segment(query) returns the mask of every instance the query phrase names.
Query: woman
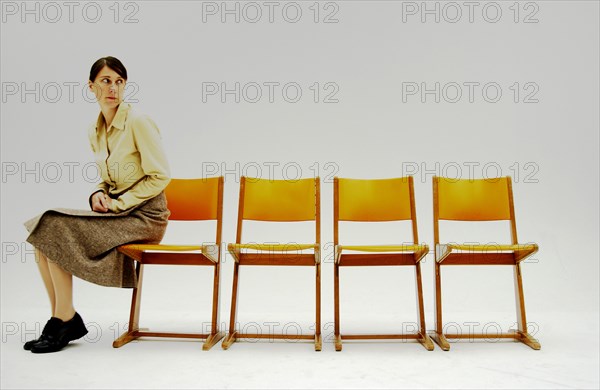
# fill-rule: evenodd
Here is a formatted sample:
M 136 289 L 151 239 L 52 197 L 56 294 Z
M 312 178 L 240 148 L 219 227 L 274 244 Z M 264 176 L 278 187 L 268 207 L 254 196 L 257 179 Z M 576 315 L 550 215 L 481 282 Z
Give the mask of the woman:
M 94 93 L 102 111 L 89 130 L 89 139 L 103 180 L 88 199 L 92 211 L 64 209 L 51 209 L 24 224 L 30 233 L 27 241 L 34 246 L 39 269 L 50 299 L 52 314 L 39 338 L 25 343 L 24 348 L 34 353 L 56 352 L 65 347 L 69 342 L 83 337 L 88 332 L 82 319 L 73 307 L 72 275 L 99 285 L 115 287 L 134 287 L 137 283 L 133 260 L 118 252 L 116 247 L 129 242 L 159 243 L 164 235 L 169 214 L 163 190 L 170 181 L 169 167 L 161 143 L 159 131 L 152 119 L 135 111 L 130 104 L 122 101 L 128 73 L 121 62 L 113 57 L 104 57 L 93 63 L 89 78 L 89 87 Z

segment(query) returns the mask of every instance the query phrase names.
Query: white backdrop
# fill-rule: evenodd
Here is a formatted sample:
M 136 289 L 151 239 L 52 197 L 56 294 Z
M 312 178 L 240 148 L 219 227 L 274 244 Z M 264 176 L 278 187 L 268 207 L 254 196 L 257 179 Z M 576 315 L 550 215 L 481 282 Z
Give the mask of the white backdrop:
M 331 336 L 333 316 L 332 249 L 332 177 L 379 178 L 414 175 L 420 240 L 432 246 L 432 175 L 478 178 L 512 175 L 520 242 L 538 242 L 541 251 L 523 266 L 527 314 L 544 346 L 543 333 L 554 325 L 542 320 L 549 312 L 561 319 L 591 312 L 597 353 L 598 282 L 599 72 L 598 3 L 594 1 L 470 2 L 335 1 L 257 2 L 144 1 L 126 2 L 2 2 L 1 53 L 2 104 L 1 109 L 2 187 L 1 191 L 3 367 L 11 355 L 5 346 L 24 337 L 23 318 L 42 323 L 49 309 L 22 222 L 51 207 L 87 208 L 87 197 L 97 180 L 86 130 L 100 110 L 84 87 L 93 61 L 108 54 L 121 59 L 129 71 L 127 98 L 159 124 L 174 178 L 226 175 L 223 242 L 234 242 L 240 175 L 281 178 L 321 176 L 322 234 L 324 257 L 322 286 L 324 335 Z M 342 318 L 348 331 L 364 331 L 370 316 L 382 319 L 378 329 L 392 329 L 398 321 L 415 321 L 414 282 L 409 270 L 344 270 L 342 282 Z M 239 323 L 278 321 L 297 321 L 307 332 L 313 321 L 313 271 L 284 269 L 243 270 Z M 486 323 L 500 313 L 504 331 L 515 321 L 511 269 L 462 267 L 444 273 L 445 321 Z M 146 308 L 182 318 L 197 318 L 185 305 L 176 306 L 163 292 L 202 301 L 197 320 L 207 320 L 210 276 L 206 270 L 167 269 L 148 271 Z M 125 321 L 130 290 L 108 289 L 76 281 L 76 307 L 91 321 L 102 313 L 111 320 Z M 507 225 L 491 224 L 468 236 L 464 227 L 446 227 L 447 240 L 509 241 Z M 392 242 L 395 238 L 385 225 L 365 230 L 346 226 L 348 242 Z M 432 255 L 423 264 L 427 328 L 433 329 Z M 228 320 L 232 271 L 231 257 L 223 257 L 221 319 Z M 199 236 L 175 224 L 165 238 L 174 242 L 190 242 Z M 585 386 L 598 386 L 598 372 L 588 372 Z M 2 382 L 18 387 L 14 370 Z M 195 295 L 175 289 L 190 281 Z M 109 321 L 102 328 L 113 336 Z

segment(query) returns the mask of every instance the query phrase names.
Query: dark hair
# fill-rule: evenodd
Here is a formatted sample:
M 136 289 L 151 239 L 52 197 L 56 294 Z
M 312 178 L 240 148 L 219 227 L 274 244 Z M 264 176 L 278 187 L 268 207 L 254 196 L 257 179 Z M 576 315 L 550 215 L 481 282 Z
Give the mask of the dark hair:
M 107 66 L 114 71 L 120 76 L 127 81 L 127 70 L 119 59 L 111 56 L 107 56 L 99 59 L 92 65 L 90 72 L 89 80 L 94 82 L 100 70 Z

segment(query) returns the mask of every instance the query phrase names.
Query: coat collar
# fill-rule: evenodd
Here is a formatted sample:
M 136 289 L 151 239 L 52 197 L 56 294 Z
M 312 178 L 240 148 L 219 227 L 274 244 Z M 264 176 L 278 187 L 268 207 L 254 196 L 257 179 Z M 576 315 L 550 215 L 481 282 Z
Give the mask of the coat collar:
M 112 122 L 112 127 L 122 130 L 124 129 L 126 119 L 128 113 L 131 108 L 131 103 L 122 102 L 119 106 L 115 115 Z M 104 117 L 100 111 L 96 124 L 96 132 L 100 129 L 105 126 Z

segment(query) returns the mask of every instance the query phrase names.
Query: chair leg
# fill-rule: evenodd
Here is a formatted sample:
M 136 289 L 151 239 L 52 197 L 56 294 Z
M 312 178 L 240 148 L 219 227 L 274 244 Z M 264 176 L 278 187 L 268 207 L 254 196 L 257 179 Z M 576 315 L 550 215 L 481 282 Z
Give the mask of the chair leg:
M 225 336 L 224 332 L 220 332 L 215 333 L 211 333 L 207 338 L 203 344 L 202 350 L 206 351 L 210 350 L 215 344 Z
M 236 321 L 237 303 L 238 282 L 239 270 L 239 264 L 236 260 L 234 263 L 234 270 L 232 288 L 232 298 L 230 319 L 229 330 L 228 334 L 223 341 L 221 345 L 223 349 L 227 350 L 236 340 L 235 321 Z
M 522 332 L 518 331 L 517 333 L 521 336 L 518 340 L 535 350 L 539 350 L 541 349 L 541 345 L 537 339 L 536 339 L 528 333 L 526 332 Z
M 335 351 L 342 351 L 342 342 L 340 330 L 340 316 L 339 299 L 340 301 L 339 292 L 339 265 L 336 261 L 334 264 L 334 323 Z
M 141 302 L 141 298 L 143 278 L 143 267 L 145 266 L 137 261 L 136 266 L 137 285 L 132 292 L 132 300 L 128 327 L 128 331 L 123 334 L 113 342 L 113 348 L 118 348 L 140 337 L 135 334 L 139 331 L 139 317 Z
M 334 344 L 336 352 L 337 351 L 342 351 L 342 340 L 341 335 L 335 335 Z
M 210 350 L 216 343 L 224 337 L 224 333 L 219 331 L 218 327 L 219 325 L 219 310 L 220 288 L 220 262 L 217 262 L 214 267 L 213 295 L 212 311 L 211 332 L 209 336 L 205 341 L 202 347 L 204 351 Z
M 425 348 L 425 349 L 429 351 L 433 351 L 434 349 L 434 344 L 432 340 L 427 333 L 419 333 L 419 337 L 417 339 Z
M 322 351 L 321 323 L 321 266 L 320 262 L 316 264 L 316 314 L 315 337 L 315 351 Z
M 439 345 L 442 350 L 447 351 L 450 349 L 450 345 L 448 341 L 443 334 L 442 307 L 441 284 L 441 267 L 439 263 L 434 260 L 434 274 L 435 282 L 434 286 L 435 292 L 435 313 L 436 317 L 435 330 L 432 335 L 432 339 Z
M 535 350 L 542 349 L 539 341 L 529 334 L 527 324 L 522 280 L 520 263 L 516 263 L 514 267 L 515 293 L 517 309 L 517 324 L 518 328 L 517 332 L 521 337 L 517 339 Z
M 235 330 L 232 334 L 231 332 L 226 335 L 221 345 L 222 347 L 222 349 L 226 350 L 236 341 L 236 337 L 237 333 Z
M 315 335 L 315 341 L 314 339 L 315 345 L 315 351 L 321 351 L 322 349 L 322 338 L 321 334 L 317 334 L 319 335 Z
M 419 336 L 418 340 L 428 351 L 432 351 L 434 348 L 433 342 L 427 334 L 425 320 L 423 294 L 422 281 L 420 263 L 417 262 L 415 265 L 415 270 L 417 305 L 417 314 L 419 329 Z

